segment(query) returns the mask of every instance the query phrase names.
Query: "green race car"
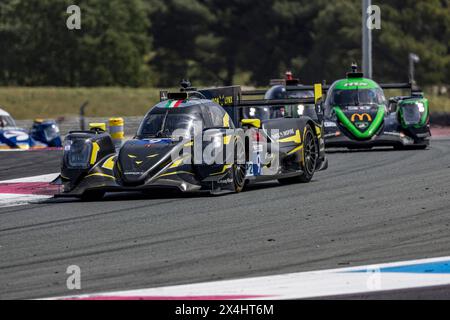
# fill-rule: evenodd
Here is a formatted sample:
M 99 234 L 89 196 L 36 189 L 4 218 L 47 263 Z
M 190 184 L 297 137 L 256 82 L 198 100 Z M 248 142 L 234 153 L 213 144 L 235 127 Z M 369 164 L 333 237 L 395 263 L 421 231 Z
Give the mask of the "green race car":
M 378 84 L 373 80 L 364 78 L 363 74 L 356 71 L 356 67 L 354 64 L 352 72 L 347 74 L 347 78 L 336 81 L 328 89 L 324 105 L 324 130 L 325 146 L 330 147 L 365 148 L 371 148 L 377 146 L 392 146 L 397 149 L 406 148 L 425 149 L 429 144 L 429 140 L 431 136 L 429 124 L 429 108 L 428 101 L 419 90 L 413 88 L 412 84 Z M 383 89 L 411 89 L 411 96 L 398 96 L 386 100 Z

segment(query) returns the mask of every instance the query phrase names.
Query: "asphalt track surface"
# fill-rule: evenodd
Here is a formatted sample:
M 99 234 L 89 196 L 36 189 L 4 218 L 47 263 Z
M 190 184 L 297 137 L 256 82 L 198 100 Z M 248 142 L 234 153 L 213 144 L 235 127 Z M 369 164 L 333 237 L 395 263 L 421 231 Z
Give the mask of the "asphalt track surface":
M 0 299 L 49 297 L 74 294 L 66 289 L 66 267 L 77 264 L 82 270 L 82 289 L 75 294 L 119 290 L 146 288 L 190 283 L 354 266 L 450 255 L 450 139 L 433 140 L 431 149 L 423 151 L 333 151 L 328 154 L 330 165 L 327 171 L 317 173 L 311 183 L 282 186 L 275 182 L 251 187 L 241 193 L 216 197 L 199 195 L 181 195 L 158 192 L 152 196 L 128 193 L 107 195 L 104 201 L 89 203 L 64 199 L 50 200 L 44 203 L 0 209 Z M 56 172 L 59 168 L 60 152 L 0 153 L 0 179 L 10 179 Z M 428 290 L 409 291 L 408 295 L 390 292 L 385 297 L 449 297 L 449 288 L 445 287 Z M 367 298 L 367 295 L 353 295 L 349 298 Z M 383 298 L 383 294 L 378 293 L 372 298 Z

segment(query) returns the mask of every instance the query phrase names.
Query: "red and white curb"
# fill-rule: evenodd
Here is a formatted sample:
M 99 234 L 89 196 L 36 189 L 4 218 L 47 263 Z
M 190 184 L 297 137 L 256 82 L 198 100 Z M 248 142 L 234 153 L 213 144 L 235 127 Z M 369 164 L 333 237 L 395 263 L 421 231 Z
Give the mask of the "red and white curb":
M 0 146 L 0 152 L 24 152 L 43 151 L 60 151 L 64 149 L 61 147 L 46 147 L 38 148 L 40 147 L 34 148 L 35 147 L 31 148 L 1 148 Z
M 338 296 L 350 294 L 396 290 L 445 285 L 450 285 L 450 256 L 441 258 L 427 259 L 367 266 L 305 272 L 259 277 L 192 284 L 136 290 L 89 294 L 55 298 L 52 299 L 113 300 L 231 300 L 250 299 L 254 300 L 265 299 L 289 299 L 316 298 L 328 296 Z
M 431 129 L 432 137 L 436 139 L 444 139 L 450 137 L 450 127 L 432 127 Z
M 50 198 L 59 191 L 59 186 L 50 185 L 50 182 L 54 180 L 58 175 L 58 172 L 53 174 L 42 175 L 10 180 L 0 181 L 0 207 L 8 207 L 28 204 L 33 202 Z

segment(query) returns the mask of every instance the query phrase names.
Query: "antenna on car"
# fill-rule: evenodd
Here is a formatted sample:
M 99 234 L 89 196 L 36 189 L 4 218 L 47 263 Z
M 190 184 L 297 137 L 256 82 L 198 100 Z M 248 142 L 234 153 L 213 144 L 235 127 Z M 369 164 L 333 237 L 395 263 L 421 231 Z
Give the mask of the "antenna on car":
M 361 72 L 358 72 L 358 66 L 356 62 L 353 62 L 351 66 L 352 71 L 348 73 L 347 74 L 347 78 L 351 79 L 354 78 L 363 78 L 364 76 L 365 75 Z
M 168 93 L 167 96 L 168 99 L 172 99 L 185 100 L 190 98 L 205 99 L 205 97 L 202 93 L 198 92 L 197 88 L 193 87 L 190 81 L 186 79 L 182 79 L 180 82 L 180 92 L 176 93 Z
M 182 79 L 180 83 L 181 88 L 180 89 L 181 92 L 196 91 L 197 89 L 193 87 L 190 81 L 186 79 Z

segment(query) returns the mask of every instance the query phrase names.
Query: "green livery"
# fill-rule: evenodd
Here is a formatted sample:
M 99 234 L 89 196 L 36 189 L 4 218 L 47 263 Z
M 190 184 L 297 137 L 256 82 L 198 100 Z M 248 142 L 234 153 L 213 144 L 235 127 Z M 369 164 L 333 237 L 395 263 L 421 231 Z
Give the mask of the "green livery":
M 351 122 L 340 108 L 341 107 L 335 107 L 334 109 L 338 119 L 357 139 L 367 139 L 372 137 L 376 132 L 379 128 L 383 121 L 385 114 L 384 108 L 380 106 L 378 109 L 377 114 L 374 120 L 368 126 L 368 128 L 363 131 L 359 129 Z
M 411 84 L 379 84 L 373 80 L 365 78 L 362 73 L 356 72 L 356 66 L 352 66 L 353 71 L 347 74 L 347 78 L 338 80 L 328 88 L 324 105 L 325 113 L 324 126 L 326 146 L 331 147 L 366 148 L 371 148 L 375 146 L 392 146 L 396 148 L 412 147 L 417 148 L 426 148 L 429 144 L 429 140 L 431 135 L 429 127 L 429 106 L 428 101 L 418 89 Z M 409 89 L 412 93 L 408 96 L 393 97 L 387 100 L 384 91 L 389 89 Z

